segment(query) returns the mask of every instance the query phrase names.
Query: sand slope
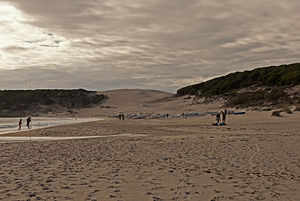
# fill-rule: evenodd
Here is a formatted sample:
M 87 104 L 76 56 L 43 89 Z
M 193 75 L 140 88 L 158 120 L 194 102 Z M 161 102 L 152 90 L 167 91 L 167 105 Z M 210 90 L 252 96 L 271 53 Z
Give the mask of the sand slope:
M 178 97 L 174 94 L 164 92 L 155 90 L 126 89 L 119 90 L 115 90 L 99 92 L 100 93 L 108 96 L 108 98 L 102 105 L 92 108 L 84 109 L 77 112 L 81 115 L 89 116 L 108 115 L 115 115 L 121 112 L 128 114 L 151 113 L 171 113 L 194 112 L 199 112 L 214 111 L 220 107 L 222 103 L 199 104 L 195 104 L 195 100 L 189 96 Z

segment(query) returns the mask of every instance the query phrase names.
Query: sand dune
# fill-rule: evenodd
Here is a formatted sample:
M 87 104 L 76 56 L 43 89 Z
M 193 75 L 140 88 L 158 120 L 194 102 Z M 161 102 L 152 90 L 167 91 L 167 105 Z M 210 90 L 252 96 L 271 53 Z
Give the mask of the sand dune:
M 133 106 L 137 104 L 140 104 L 155 100 L 174 96 L 174 94 L 169 93 L 156 90 L 151 90 L 131 89 L 122 89 L 118 90 L 114 90 L 99 92 L 102 94 L 106 95 L 110 98 L 109 99 L 106 104 L 110 104 L 120 106 L 124 105 L 125 106 Z
M 78 111 L 79 115 L 84 116 L 116 115 L 122 112 L 126 114 L 153 113 L 171 113 L 194 112 L 199 112 L 214 111 L 218 110 L 222 106 L 222 102 L 217 102 L 206 104 L 196 104 L 196 100 L 189 96 L 181 97 L 177 97 L 173 94 L 155 90 L 126 89 L 119 90 L 115 90 L 99 92 L 108 96 L 108 98 L 102 105 L 92 108 L 85 109 Z

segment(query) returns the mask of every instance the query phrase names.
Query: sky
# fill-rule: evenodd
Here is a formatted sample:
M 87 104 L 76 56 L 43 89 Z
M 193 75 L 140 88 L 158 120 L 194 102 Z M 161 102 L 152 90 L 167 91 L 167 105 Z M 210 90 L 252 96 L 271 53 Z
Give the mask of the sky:
M 300 50 L 300 0 L 294 0 L 178 0 L 46 0 L 0 0 L 0 89 L 26 89 L 57 88 L 82 88 L 99 91 L 113 89 L 128 88 L 155 89 L 174 93 L 179 88 L 233 72 L 251 69 L 258 67 L 299 62 Z

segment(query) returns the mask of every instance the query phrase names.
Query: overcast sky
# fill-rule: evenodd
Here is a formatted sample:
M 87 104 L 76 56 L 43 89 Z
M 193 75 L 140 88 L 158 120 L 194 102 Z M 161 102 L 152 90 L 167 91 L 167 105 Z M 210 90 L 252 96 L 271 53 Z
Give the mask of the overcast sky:
M 133 0 L 0 0 L 0 89 L 27 89 L 31 80 L 32 88 L 83 88 L 97 90 L 103 90 L 121 88 L 130 88 L 157 89 L 174 93 L 178 88 L 232 72 L 263 66 L 299 62 L 300 51 L 300 0 L 294 0 Z

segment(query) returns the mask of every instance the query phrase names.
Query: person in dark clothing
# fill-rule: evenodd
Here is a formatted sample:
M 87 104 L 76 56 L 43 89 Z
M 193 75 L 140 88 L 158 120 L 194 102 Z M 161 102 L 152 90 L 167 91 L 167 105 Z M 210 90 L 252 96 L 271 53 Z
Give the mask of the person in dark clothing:
M 21 130 L 22 124 L 22 119 L 20 119 L 18 123 L 19 127 L 18 131 L 19 130 Z
M 220 114 L 218 113 L 217 112 L 216 117 L 217 124 L 219 124 L 220 120 Z
M 221 111 L 223 112 L 221 112 L 222 118 L 222 122 L 225 123 L 226 119 L 226 112 Z M 226 111 L 226 110 L 225 109 L 225 111 Z
M 27 129 L 30 129 L 31 119 L 30 115 L 27 119 L 27 124 L 25 125 L 29 128 Z
M 124 121 L 125 117 L 123 113 L 121 114 L 122 120 L 123 121 Z

